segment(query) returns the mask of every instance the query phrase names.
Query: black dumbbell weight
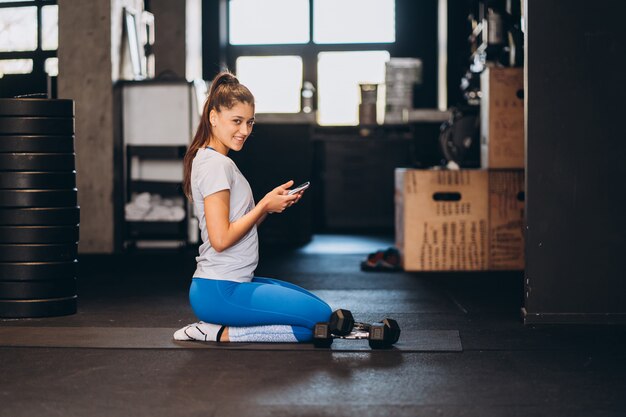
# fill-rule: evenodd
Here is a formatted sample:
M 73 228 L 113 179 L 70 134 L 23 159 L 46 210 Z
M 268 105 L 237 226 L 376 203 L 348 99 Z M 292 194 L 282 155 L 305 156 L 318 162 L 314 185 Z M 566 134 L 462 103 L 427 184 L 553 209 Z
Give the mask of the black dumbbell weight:
M 351 311 L 344 309 L 338 309 L 332 313 L 328 323 L 331 334 L 339 336 L 344 336 L 350 334 L 354 326 L 355 322 Z
M 331 346 L 333 342 L 333 336 L 330 330 L 329 323 L 321 322 L 316 324 L 314 328 L 313 341 L 315 347 L 320 348 L 327 348 Z
M 330 322 L 321 322 L 316 324 L 314 330 L 314 346 L 319 348 L 330 347 L 334 339 L 357 340 L 367 340 L 371 349 L 388 349 L 399 340 L 400 332 L 400 328 L 397 322 L 392 319 L 386 318 L 380 323 L 371 324 L 358 322 L 354 323 L 352 330 L 348 335 L 337 335 L 332 332 Z
M 369 346 L 373 349 L 386 349 L 390 347 L 399 340 L 400 332 L 400 328 L 397 322 L 393 319 L 386 318 L 381 323 L 377 323 L 370 325 L 368 338 Z

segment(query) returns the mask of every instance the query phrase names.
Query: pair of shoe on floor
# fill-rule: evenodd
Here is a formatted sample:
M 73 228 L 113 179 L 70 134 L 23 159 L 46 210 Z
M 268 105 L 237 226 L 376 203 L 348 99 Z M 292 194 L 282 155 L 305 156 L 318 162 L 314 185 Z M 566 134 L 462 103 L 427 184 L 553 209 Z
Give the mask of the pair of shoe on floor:
M 397 248 L 393 247 L 389 247 L 389 248 L 377 251 L 368 255 L 367 259 L 361 262 L 361 270 L 366 271 L 400 271 L 401 269 L 400 254 Z

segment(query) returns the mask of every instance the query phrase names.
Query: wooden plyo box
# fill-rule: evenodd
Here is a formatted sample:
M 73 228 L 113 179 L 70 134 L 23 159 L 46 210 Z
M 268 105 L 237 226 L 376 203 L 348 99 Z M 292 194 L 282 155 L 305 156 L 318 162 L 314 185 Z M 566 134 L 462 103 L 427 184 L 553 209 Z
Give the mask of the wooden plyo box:
M 481 75 L 481 87 L 482 93 L 480 114 L 481 122 L 481 168 L 500 169 L 515 168 L 523 169 L 525 165 L 524 136 L 524 84 L 522 68 L 509 68 L 487 67 Z
M 466 271 L 489 270 L 518 270 L 524 268 L 523 211 L 524 207 L 523 188 L 523 170 L 462 170 L 458 171 L 422 170 L 399 168 L 395 170 L 395 227 L 396 247 L 400 250 L 404 271 Z
M 488 195 L 489 201 L 489 270 L 523 270 L 525 266 L 524 215 L 525 202 L 524 170 L 490 170 Z
M 395 169 L 396 247 L 400 250 L 404 269 L 408 271 L 458 271 L 485 270 L 488 264 L 488 204 L 486 195 L 488 180 L 487 170 L 465 170 L 457 171 L 400 169 Z

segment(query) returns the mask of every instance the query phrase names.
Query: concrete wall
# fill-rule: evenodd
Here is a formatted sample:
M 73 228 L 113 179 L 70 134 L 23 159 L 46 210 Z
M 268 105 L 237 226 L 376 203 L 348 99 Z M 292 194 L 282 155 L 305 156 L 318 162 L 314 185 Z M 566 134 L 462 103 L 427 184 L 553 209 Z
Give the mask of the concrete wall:
M 114 169 L 113 82 L 125 74 L 120 68 L 122 33 L 122 8 L 126 6 L 141 10 L 141 0 L 91 0 L 87 1 L 59 0 L 59 67 L 58 90 L 59 98 L 69 98 L 75 100 L 76 120 L 75 147 L 79 205 L 81 209 L 80 240 L 79 253 L 113 253 L 115 245 L 115 235 L 114 230 L 115 218 L 114 195 L 115 173 Z

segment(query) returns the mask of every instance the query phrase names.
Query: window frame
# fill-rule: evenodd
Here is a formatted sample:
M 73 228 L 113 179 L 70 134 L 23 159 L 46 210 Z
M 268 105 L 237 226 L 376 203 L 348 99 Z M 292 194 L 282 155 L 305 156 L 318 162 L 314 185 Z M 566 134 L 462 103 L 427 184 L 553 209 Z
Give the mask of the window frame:
M 438 101 L 437 85 L 439 76 L 437 68 L 438 56 L 437 42 L 438 26 L 438 5 L 440 0 L 395 0 L 396 42 L 383 48 L 381 44 L 371 45 L 341 44 L 341 50 L 358 50 L 359 48 L 382 49 L 389 51 L 391 57 L 408 57 L 423 59 L 423 80 L 417 105 L 423 108 L 436 108 Z M 230 51 L 227 42 L 227 0 L 202 0 L 202 75 L 204 80 L 211 80 L 218 72 L 227 68 L 232 68 L 234 51 Z M 300 51 L 305 62 L 304 79 L 317 85 L 316 62 L 316 51 L 312 52 L 309 45 L 291 45 L 292 49 L 283 51 L 291 53 Z M 254 54 L 262 52 L 262 46 L 253 50 Z M 272 49 L 271 54 L 280 53 L 281 49 Z M 331 45 L 318 45 L 331 51 Z M 461 43 L 466 42 L 465 35 L 462 35 Z M 242 50 L 236 53 L 249 52 Z
M 49 58 L 54 58 L 58 57 L 58 48 L 53 50 L 43 50 L 42 47 L 43 36 L 42 31 L 42 8 L 45 6 L 58 5 L 57 0 L 33 0 L 29 1 L 20 1 L 0 3 L 0 9 L 27 7 L 37 7 L 37 17 L 38 21 L 37 28 L 37 49 L 30 51 L 18 51 L 4 52 L 0 51 L 0 60 L 23 59 L 31 59 L 33 62 L 33 69 L 31 73 L 23 74 L 18 74 L 24 76 L 39 75 L 46 74 L 45 69 L 45 61 Z
M 294 55 L 301 56 L 303 64 L 303 81 L 310 81 L 317 89 L 318 83 L 317 59 L 320 52 L 343 52 L 366 51 L 388 51 L 391 57 L 395 55 L 398 38 L 398 30 L 397 17 L 395 22 L 396 42 L 372 43 L 349 43 L 327 44 L 318 44 L 313 41 L 314 21 L 313 4 L 314 0 L 309 0 L 309 43 L 293 44 L 231 45 L 228 38 L 230 30 L 229 24 L 230 20 L 228 0 L 220 0 L 221 16 L 225 25 L 222 34 L 223 54 L 226 66 L 234 72 L 236 68 L 236 59 L 241 56 L 261 56 Z M 397 12 L 398 0 L 395 0 L 396 16 Z M 315 102 L 316 109 L 319 103 Z

